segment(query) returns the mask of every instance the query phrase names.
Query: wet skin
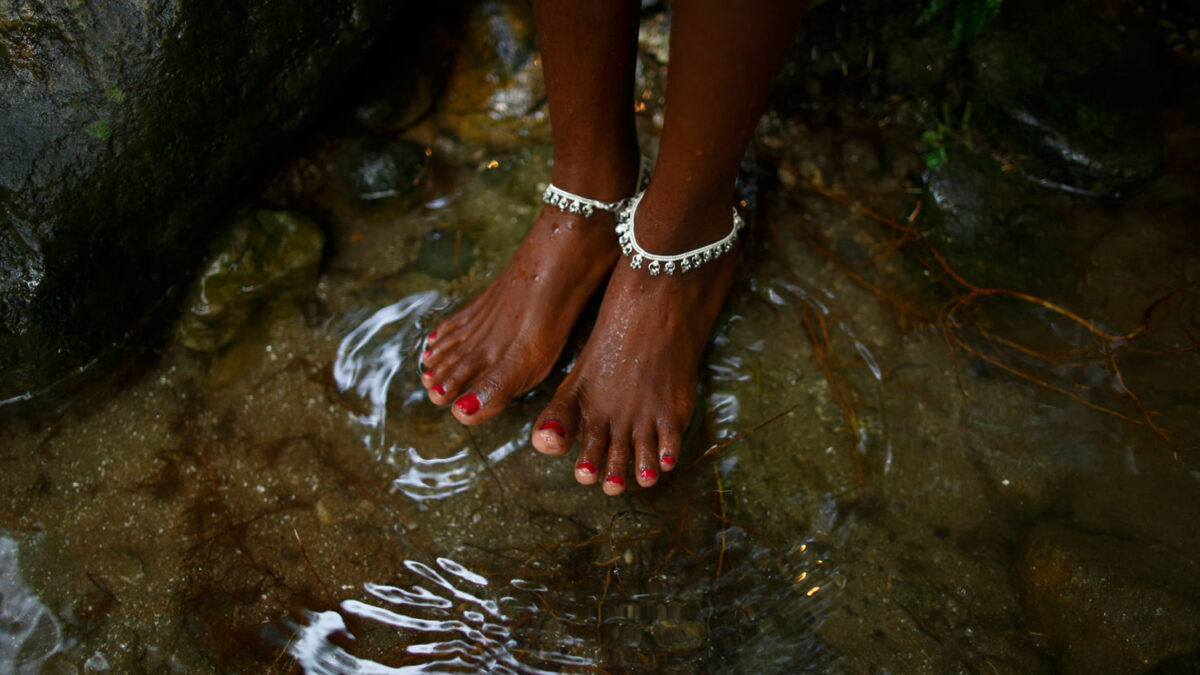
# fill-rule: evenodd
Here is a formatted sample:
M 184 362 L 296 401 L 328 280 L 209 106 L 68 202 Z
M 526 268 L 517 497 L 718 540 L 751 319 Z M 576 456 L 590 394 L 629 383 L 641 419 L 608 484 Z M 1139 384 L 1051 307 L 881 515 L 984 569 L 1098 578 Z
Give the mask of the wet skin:
M 451 411 L 463 424 L 476 425 L 496 415 L 514 396 L 536 385 L 548 374 L 589 294 L 608 276 L 609 280 L 592 335 L 548 406 L 537 418 L 531 443 L 549 456 L 567 453 L 578 438 L 583 446 L 575 465 L 575 478 L 584 485 L 600 482 L 606 495 L 621 494 L 631 478 L 645 488 L 657 483 L 661 471 L 671 471 L 679 461 L 683 433 L 694 411 L 697 367 L 732 277 L 735 256 L 725 256 L 685 274 L 650 276 L 646 269 L 632 270 L 618 252 L 609 214 L 598 214 L 586 221 L 548 206 L 512 260 L 491 287 L 458 314 L 438 326 L 432 334 L 423 381 L 433 402 L 452 406 Z M 683 211 L 651 187 L 638 212 L 639 241 L 657 251 L 684 251 L 708 241 L 684 243 L 698 235 L 718 239 L 730 228 L 728 209 L 705 207 L 708 213 L 725 214 L 683 224 Z
M 479 424 L 495 416 L 516 396 L 536 386 L 549 374 L 586 302 L 609 275 L 620 252 L 613 231 L 615 220 L 611 213 L 599 211 L 588 218 L 546 206 L 512 258 L 491 285 L 459 312 L 439 324 L 428 336 L 426 352 L 422 355 L 422 381 L 432 402 L 442 407 L 455 402 L 451 410 L 457 419 L 467 425 Z

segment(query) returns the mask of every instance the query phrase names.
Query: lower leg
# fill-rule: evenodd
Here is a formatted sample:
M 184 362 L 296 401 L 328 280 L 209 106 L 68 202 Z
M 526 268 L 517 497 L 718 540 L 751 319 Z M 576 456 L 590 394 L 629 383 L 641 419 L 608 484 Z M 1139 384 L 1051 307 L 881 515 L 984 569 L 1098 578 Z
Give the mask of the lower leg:
M 729 228 L 727 216 L 740 161 L 765 106 L 774 79 L 798 27 L 806 4 L 795 0 L 757 0 L 733 3 L 722 0 L 676 0 L 672 6 L 670 53 L 671 57 L 663 131 L 654 179 L 642 207 L 645 223 L 639 233 L 647 250 L 668 254 L 689 250 L 725 235 Z M 672 219 L 691 224 L 686 227 L 676 227 Z
M 615 221 L 610 213 L 598 211 L 589 218 L 546 206 L 514 255 L 489 288 L 456 314 L 437 326 L 429 336 L 429 349 L 423 357 L 423 382 L 433 403 L 444 405 L 454 402 L 453 414 L 465 424 L 482 423 L 499 412 L 514 396 L 536 385 L 548 374 L 586 301 L 607 277 L 619 253 L 612 234 Z M 637 184 L 638 158 L 632 103 L 638 12 L 637 0 L 595 3 L 566 0 L 536 0 L 534 10 L 546 81 L 554 144 L 553 183 L 564 190 L 602 201 L 614 201 L 629 196 Z
M 638 0 L 620 0 L 600 2 L 580 2 L 576 0 L 535 0 L 534 7 L 537 36 L 542 55 L 552 129 L 554 153 L 553 183 L 564 190 L 602 201 L 613 201 L 627 197 L 635 186 L 638 158 L 636 131 L 633 113 L 633 94 L 636 59 L 639 5 Z
M 733 276 L 734 257 L 726 255 L 685 274 L 650 276 L 645 268 L 632 270 L 624 259 L 614 269 L 591 337 L 573 368 L 539 418 L 532 444 L 547 454 L 562 454 L 578 436 L 583 444 L 574 475 L 582 483 L 601 482 L 607 495 L 622 493 L 631 465 L 636 482 L 647 487 L 676 465 L 686 427 L 694 408 L 696 373 L 707 338 Z M 731 4 L 720 0 L 676 0 L 672 19 L 671 56 L 663 136 L 654 177 L 635 215 L 639 244 L 654 254 L 678 254 L 723 238 L 731 226 L 730 206 L 740 158 L 766 103 L 772 81 L 798 24 L 802 8 L 783 0 L 756 0 Z

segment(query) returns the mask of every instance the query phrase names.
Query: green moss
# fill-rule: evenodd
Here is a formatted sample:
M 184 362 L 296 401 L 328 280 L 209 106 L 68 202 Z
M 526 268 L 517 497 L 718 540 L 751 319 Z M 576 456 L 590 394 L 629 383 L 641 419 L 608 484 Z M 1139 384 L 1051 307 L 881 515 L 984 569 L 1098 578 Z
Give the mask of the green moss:
M 100 119 L 94 122 L 86 128 L 87 133 L 93 137 L 100 140 L 107 140 L 111 135 L 111 129 L 107 120 Z

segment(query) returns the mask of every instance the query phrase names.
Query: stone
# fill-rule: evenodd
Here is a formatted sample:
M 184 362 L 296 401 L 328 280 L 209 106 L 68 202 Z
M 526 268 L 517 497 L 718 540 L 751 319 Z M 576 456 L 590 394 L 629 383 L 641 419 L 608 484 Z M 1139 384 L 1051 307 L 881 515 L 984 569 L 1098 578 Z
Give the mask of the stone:
M 302 296 L 312 291 L 321 258 L 324 236 L 316 223 L 306 217 L 282 211 L 255 211 L 240 217 L 214 248 L 215 252 L 191 290 L 176 331 L 177 341 L 191 349 L 209 353 L 221 350 L 230 344 L 242 328 L 266 302 L 283 295 Z
M 433 278 L 445 281 L 454 281 L 469 271 L 475 259 L 475 243 L 470 236 L 460 231 L 454 232 L 440 229 L 436 229 L 427 233 L 422 240 L 416 262 L 416 269 Z
M 1140 673 L 1173 656 L 1195 651 L 1200 643 L 1200 576 L 1192 560 L 1165 547 L 1130 539 L 1080 532 L 1059 524 L 1035 525 L 1024 544 L 1017 570 L 1023 586 L 1024 596 L 1038 632 L 1048 637 L 1058 649 L 1061 673 Z
M 425 177 L 427 161 L 424 146 L 408 140 L 394 140 L 381 136 L 364 136 L 351 139 L 339 149 L 336 161 L 339 182 L 350 197 L 361 202 L 375 202 L 408 196 L 415 191 Z
M 980 37 L 970 48 L 972 119 L 1004 156 L 1012 157 L 1020 173 L 1039 184 L 1072 193 L 1106 197 L 1124 197 L 1142 188 L 1155 176 L 1162 157 L 1162 136 L 1156 68 L 1148 46 L 1130 32 L 1104 22 L 1100 17 L 1072 3 L 1025 3 L 1001 14 L 994 28 Z
M 549 122 L 545 107 L 545 89 L 539 54 L 535 43 L 531 11 L 527 4 L 509 0 L 489 0 L 476 6 L 467 19 L 461 49 L 450 75 L 441 109 L 441 122 L 444 127 L 469 143 L 496 149 L 510 149 L 536 141 L 549 140 Z
M 49 409 L 43 397 L 75 388 L 149 333 L 156 332 L 201 259 L 213 224 L 229 206 L 230 198 L 322 111 L 336 85 L 345 79 L 397 9 L 393 2 L 370 0 L 336 7 L 257 1 L 216 4 L 188 0 L 105 0 L 87 3 L 53 0 L 37 3 L 0 3 L 0 153 L 0 409 Z
M 946 160 L 921 176 L 929 196 L 919 224 L 952 267 L 967 280 L 977 285 L 1018 289 L 1029 292 L 1052 292 L 1072 284 L 1078 256 L 1068 255 L 1067 238 L 1062 231 L 1062 220 L 1054 211 L 1045 191 L 1006 171 L 991 158 L 957 146 L 947 147 Z M 1052 276 L 1045 270 L 1056 270 Z

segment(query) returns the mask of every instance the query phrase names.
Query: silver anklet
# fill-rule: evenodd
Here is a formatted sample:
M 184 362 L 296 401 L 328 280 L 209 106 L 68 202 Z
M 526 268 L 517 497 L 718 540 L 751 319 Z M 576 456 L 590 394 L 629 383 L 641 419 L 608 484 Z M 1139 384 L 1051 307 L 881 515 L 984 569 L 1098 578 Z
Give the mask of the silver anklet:
M 733 225 L 728 235 L 714 243 L 677 255 L 658 255 L 650 253 L 641 247 L 637 241 L 635 231 L 635 213 L 645 191 L 641 191 L 628 200 L 618 214 L 616 230 L 623 255 L 628 256 L 632 255 L 629 264 L 632 269 L 640 269 L 645 261 L 649 261 L 647 267 L 651 276 L 656 276 L 663 272 L 669 275 L 675 274 L 677 267 L 681 273 L 690 271 L 730 251 L 740 229 L 744 226 L 744 222 L 736 208 L 732 208 Z
M 588 218 L 597 210 L 616 213 L 629 201 L 628 197 L 617 201 L 609 202 L 591 199 L 562 189 L 550 183 L 542 194 L 542 201 L 549 205 L 555 206 L 565 212 L 580 214 Z M 638 180 L 636 191 L 642 191 L 648 182 L 651 165 L 648 159 L 643 155 L 640 159 Z

